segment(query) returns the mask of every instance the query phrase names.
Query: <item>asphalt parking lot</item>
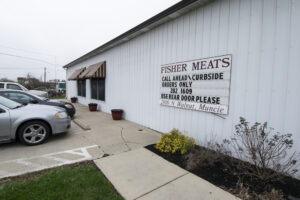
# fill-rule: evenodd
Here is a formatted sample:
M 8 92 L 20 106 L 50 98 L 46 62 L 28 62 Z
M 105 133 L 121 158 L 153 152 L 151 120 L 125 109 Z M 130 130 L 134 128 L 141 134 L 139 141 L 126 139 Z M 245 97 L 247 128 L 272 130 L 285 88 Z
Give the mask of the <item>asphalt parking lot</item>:
M 18 175 L 30 172 L 53 167 L 82 161 L 85 160 L 101 158 L 104 155 L 112 155 L 138 148 L 150 144 L 157 142 L 159 137 L 159 133 L 134 123 L 124 120 L 118 121 L 114 121 L 111 119 L 111 115 L 100 112 L 89 112 L 87 107 L 79 104 L 75 104 L 77 111 L 76 118 L 72 122 L 70 130 L 66 133 L 50 137 L 47 142 L 41 145 L 33 146 L 25 146 L 17 142 L 6 144 L 0 144 L 0 178 Z M 90 130 L 84 130 L 80 124 L 90 128 Z

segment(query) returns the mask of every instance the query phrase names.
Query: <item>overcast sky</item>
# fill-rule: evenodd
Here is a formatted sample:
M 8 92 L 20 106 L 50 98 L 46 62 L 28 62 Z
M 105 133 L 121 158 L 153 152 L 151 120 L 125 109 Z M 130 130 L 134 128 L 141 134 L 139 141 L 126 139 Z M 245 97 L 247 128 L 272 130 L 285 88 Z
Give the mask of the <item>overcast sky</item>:
M 24 1 L 20 0 L 0 0 L 0 78 L 7 78 L 15 80 L 20 76 L 24 76 L 29 73 L 40 79 L 43 75 L 44 66 L 47 68 L 47 80 L 56 78 L 65 79 L 65 72 L 61 67 L 84 54 L 94 49 L 119 35 L 149 18 L 180 1 L 178 0 L 77 0 L 28 0 Z

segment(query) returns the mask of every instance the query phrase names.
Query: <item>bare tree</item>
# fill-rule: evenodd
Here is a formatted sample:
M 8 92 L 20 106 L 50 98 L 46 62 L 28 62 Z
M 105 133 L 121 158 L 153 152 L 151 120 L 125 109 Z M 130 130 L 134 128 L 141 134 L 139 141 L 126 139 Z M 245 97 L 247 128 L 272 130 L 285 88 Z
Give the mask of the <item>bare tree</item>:
M 233 150 L 233 154 L 237 156 L 240 159 L 247 162 L 240 162 L 240 167 L 245 175 L 249 176 L 253 178 L 257 179 L 266 183 L 270 181 L 279 180 L 282 175 L 294 175 L 297 171 L 297 157 L 296 152 L 288 153 L 289 150 L 291 150 L 293 145 L 292 134 L 286 134 L 274 133 L 274 129 L 267 126 L 267 122 L 261 124 L 256 122 L 253 126 L 249 126 L 249 124 L 244 118 L 240 118 L 240 124 L 236 125 L 236 131 L 233 138 L 231 138 L 231 146 Z M 251 162 L 251 165 L 247 164 Z
M 0 81 L 3 82 L 16 82 L 7 78 L 1 78 Z

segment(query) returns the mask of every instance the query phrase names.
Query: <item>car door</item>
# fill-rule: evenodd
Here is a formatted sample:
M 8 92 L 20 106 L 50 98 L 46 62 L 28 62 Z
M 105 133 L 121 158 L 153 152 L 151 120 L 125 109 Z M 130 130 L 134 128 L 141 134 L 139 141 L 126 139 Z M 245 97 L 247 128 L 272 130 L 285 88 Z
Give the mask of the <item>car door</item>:
M 11 126 L 9 110 L 2 107 L 0 107 L 0 141 L 6 140 L 11 138 Z

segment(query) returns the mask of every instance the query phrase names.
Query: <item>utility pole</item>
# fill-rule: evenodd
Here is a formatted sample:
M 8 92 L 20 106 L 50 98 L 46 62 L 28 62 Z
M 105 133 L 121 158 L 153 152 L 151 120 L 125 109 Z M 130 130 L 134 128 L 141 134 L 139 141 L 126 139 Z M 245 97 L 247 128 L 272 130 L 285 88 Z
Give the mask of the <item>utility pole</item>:
M 46 70 L 47 68 L 45 66 L 44 71 L 44 82 L 46 82 Z
M 57 79 L 56 74 L 56 56 L 54 56 L 54 62 L 55 68 L 54 66 L 55 74 L 55 81 Z

